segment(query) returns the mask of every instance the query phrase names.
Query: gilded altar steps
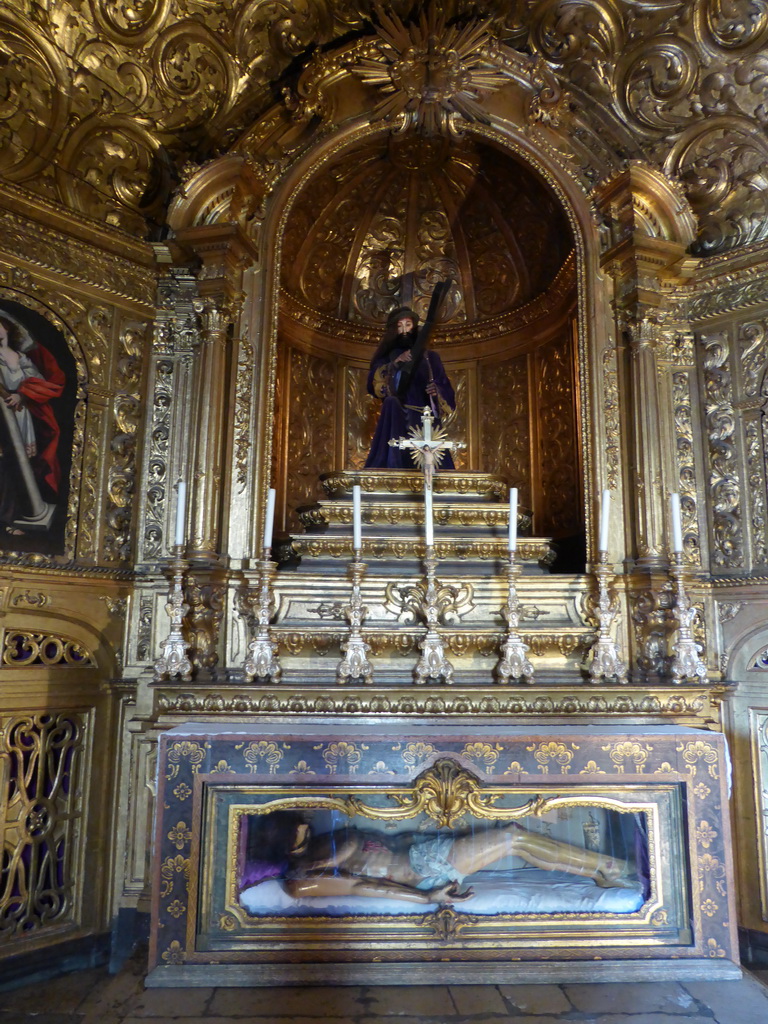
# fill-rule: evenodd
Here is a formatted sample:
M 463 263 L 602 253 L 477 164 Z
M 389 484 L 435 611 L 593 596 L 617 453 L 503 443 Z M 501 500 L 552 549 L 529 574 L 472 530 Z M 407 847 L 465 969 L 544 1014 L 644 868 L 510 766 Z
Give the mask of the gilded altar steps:
M 363 495 L 369 494 L 384 498 L 393 495 L 411 495 L 418 499 L 423 494 L 424 482 L 422 473 L 418 471 L 365 469 L 333 472 L 321 474 L 320 480 L 326 494 L 331 498 L 350 498 L 354 484 L 360 485 Z M 435 495 L 452 495 L 465 500 L 484 500 L 498 502 L 508 500 L 509 488 L 503 477 L 485 473 L 457 471 L 439 471 L 434 474 L 433 489 Z
M 362 489 L 361 514 L 363 529 L 362 552 L 371 572 L 398 575 L 405 571 L 420 571 L 425 552 L 424 531 L 423 475 L 415 471 L 363 470 L 324 474 L 320 479 L 328 498 L 296 510 L 306 532 L 293 540 L 293 549 L 311 571 L 327 572 L 338 567 L 338 561 L 352 558 L 352 487 L 357 483 Z M 479 576 L 500 573 L 507 562 L 508 486 L 502 478 L 489 473 L 439 472 L 434 478 L 435 553 L 444 570 L 467 574 L 467 563 L 474 563 Z M 521 538 L 517 556 L 524 573 L 538 573 L 550 566 L 555 556 L 549 538 Z M 518 515 L 518 533 L 524 533 L 531 528 L 531 516 L 522 509 Z
M 489 568 L 499 571 L 508 559 L 506 539 L 496 538 L 488 539 L 486 535 L 470 538 L 464 533 L 435 540 L 434 550 L 439 563 L 452 566 L 456 563 L 476 563 L 478 574 L 486 575 Z M 422 561 L 427 548 L 421 536 L 373 536 L 369 534 L 362 539 L 362 555 L 365 562 L 388 562 L 387 566 L 370 566 L 371 571 L 400 575 L 404 567 L 396 563 Z M 294 538 L 292 546 L 303 562 L 313 559 L 335 560 L 350 559 L 352 555 L 352 536 L 326 534 L 317 535 L 308 533 Z M 536 566 L 543 570 L 554 561 L 555 555 L 548 538 L 531 538 L 519 543 L 517 557 L 526 572 L 536 571 Z M 312 565 L 320 572 L 321 565 Z
M 444 502 L 435 497 L 433 521 L 436 527 L 445 526 L 475 527 L 481 529 L 502 528 L 506 539 L 509 517 L 508 506 L 504 504 Z M 424 507 L 420 496 L 414 495 L 411 501 L 361 501 L 361 516 L 363 525 L 393 527 L 410 524 L 424 525 Z M 343 525 L 349 533 L 352 529 L 353 515 L 352 502 L 339 499 L 299 507 L 295 511 L 306 530 L 325 529 L 330 525 Z M 521 510 L 518 514 L 518 533 L 527 533 L 531 525 L 531 516 Z

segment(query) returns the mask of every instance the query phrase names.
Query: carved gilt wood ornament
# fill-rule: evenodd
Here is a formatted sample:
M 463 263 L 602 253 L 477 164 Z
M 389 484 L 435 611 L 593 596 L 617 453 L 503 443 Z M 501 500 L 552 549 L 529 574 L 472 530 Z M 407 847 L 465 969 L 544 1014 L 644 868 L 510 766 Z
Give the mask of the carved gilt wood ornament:
M 332 118 L 336 99 L 326 91 L 331 80 L 350 72 L 385 93 L 375 114 L 436 129 L 492 116 L 484 99 L 524 69 L 531 88 L 528 115 L 531 126 L 544 133 L 559 129 L 586 181 L 594 183 L 611 171 L 612 151 L 648 161 L 682 186 L 700 221 L 698 245 L 702 253 L 721 251 L 767 238 L 765 44 L 768 39 L 768 15 L 759 4 L 698 0 L 691 4 L 612 0 L 551 0 L 513 5 L 496 0 L 483 6 L 485 21 L 474 20 L 476 4 L 452 0 L 408 23 L 412 3 L 393 2 L 385 13 L 367 0 L 355 6 L 341 0 L 264 3 L 259 0 L 236 0 L 224 9 L 187 0 L 158 0 L 131 6 L 96 0 L 87 6 L 70 1 L 36 6 L 34 19 L 22 15 L 16 2 L 0 4 L 0 46 L 7 57 L 7 99 L 0 113 L 2 177 L 105 223 L 141 234 L 145 218 L 158 222 L 176 178 L 221 150 L 271 107 L 272 84 L 282 80 L 293 96 L 294 118 Z M 316 47 L 344 37 L 353 41 L 338 57 L 314 57 L 307 77 L 294 94 L 289 72 Z M 277 127 L 282 115 L 274 109 L 271 130 Z
M 19 787 L 7 826 L 19 879 L 38 827 L 81 866 L 80 841 L 102 858 L 92 933 L 104 933 L 109 914 L 145 900 L 156 739 L 162 729 L 194 717 L 455 719 L 561 723 L 564 719 L 722 727 L 730 650 L 765 614 L 768 567 L 768 6 L 761 0 L 432 0 L 230 0 L 0 0 L 0 226 L 0 299 L 44 318 L 61 335 L 73 362 L 67 493 L 57 551 L 15 549 L 3 524 L 0 584 L 0 720 L 21 779 L 28 734 L 53 775 L 47 820 Z M 447 429 L 466 443 L 448 492 L 436 477 L 437 636 L 456 669 L 453 688 L 409 684 L 424 630 L 418 614 L 425 591 L 408 565 L 422 557 L 420 489 L 408 475 L 363 470 L 378 408 L 365 389 L 369 359 L 390 312 L 405 301 L 423 317 L 436 280 L 452 279 L 436 334 L 459 399 Z M 469 773 L 441 760 L 423 773 L 391 818 L 427 814 L 442 827 L 469 813 L 486 819 L 514 817 Z M 18 913 L 0 908 L 0 928 L 27 943 L 25 927 L 77 928 L 86 918 L 42 860 L 28 876 Z M 526 507 L 509 631 L 536 671 L 492 686 L 504 632 L 504 502 L 511 482 Z M 582 612 L 596 532 L 591 499 L 605 486 L 616 496 L 599 618 Z M 172 621 L 183 670 L 150 674 L 170 625 L 165 596 L 180 478 L 189 485 Z M 258 574 L 264 498 L 273 482 L 278 492 L 276 551 L 320 570 Z M 347 492 L 356 481 L 371 496 L 363 520 L 366 572 L 343 579 L 351 534 Z M 670 576 L 667 492 L 681 494 L 683 551 Z M 580 545 L 578 568 L 551 574 L 555 539 Z M 735 757 L 737 786 L 766 818 L 744 760 Z M 583 678 L 599 621 L 605 657 Z M 335 679 L 337 660 L 352 638 L 355 670 Z M 92 836 L 77 823 L 115 796 Z M 732 713 L 733 733 L 747 721 L 753 688 Z M 760 834 L 763 904 L 768 903 L 768 845 Z M 767 666 L 763 635 L 753 651 L 753 678 Z M 43 921 L 33 906 L 42 896 L 59 909 Z M 765 722 L 760 718 L 760 778 L 766 775 Z M 80 782 L 116 778 L 121 792 Z M 290 546 L 299 522 L 310 529 Z

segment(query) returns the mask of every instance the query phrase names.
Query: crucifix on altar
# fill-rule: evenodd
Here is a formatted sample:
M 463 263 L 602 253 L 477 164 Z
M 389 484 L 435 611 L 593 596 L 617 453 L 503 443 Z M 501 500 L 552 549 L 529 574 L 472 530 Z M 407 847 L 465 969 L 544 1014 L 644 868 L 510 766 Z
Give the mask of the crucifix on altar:
M 427 549 L 433 547 L 433 521 L 432 488 L 434 474 L 438 469 L 447 452 L 453 452 L 466 447 L 464 442 L 449 440 L 443 427 L 433 428 L 433 413 L 429 406 L 425 406 L 422 413 L 422 428 L 411 427 L 408 436 L 389 440 L 390 446 L 410 451 L 416 465 L 422 471 L 424 478 L 425 520 L 425 538 Z
M 429 680 L 449 684 L 453 682 L 453 667 L 447 659 L 443 640 L 436 628 L 440 613 L 436 575 L 437 561 L 434 554 L 433 493 L 434 475 L 446 453 L 466 447 L 465 443 L 449 440 L 443 428 L 434 429 L 432 409 L 425 407 L 422 413 L 422 428 L 411 427 L 408 436 L 389 440 L 389 445 L 409 451 L 424 477 L 425 568 L 426 586 L 421 610 L 427 624 L 427 633 L 419 645 L 422 655 L 414 671 L 414 679 L 417 684 L 426 684 Z

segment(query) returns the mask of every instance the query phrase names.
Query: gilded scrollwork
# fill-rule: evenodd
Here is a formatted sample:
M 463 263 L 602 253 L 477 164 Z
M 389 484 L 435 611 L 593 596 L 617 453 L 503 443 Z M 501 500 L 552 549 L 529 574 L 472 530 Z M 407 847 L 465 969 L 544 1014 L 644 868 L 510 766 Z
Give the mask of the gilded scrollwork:
M 740 355 L 741 389 L 744 395 L 748 397 L 757 396 L 760 392 L 761 381 L 768 356 L 768 337 L 765 321 L 750 321 L 740 325 L 738 335 L 738 346 Z
M 603 351 L 603 394 L 605 429 L 605 452 L 606 478 L 609 489 L 616 489 L 618 482 L 621 434 L 620 429 L 619 400 L 619 391 L 617 367 L 617 358 L 615 350 L 608 348 Z
M 386 584 L 384 597 L 386 609 L 394 614 L 401 624 L 414 625 L 421 621 L 422 614 L 420 610 L 425 600 L 425 587 L 423 583 L 409 584 L 393 582 Z M 439 622 L 446 625 L 455 625 L 474 609 L 474 589 L 471 583 L 439 583 L 435 600 L 438 611 Z
M 419 126 L 427 135 L 457 132 L 457 120 L 489 122 L 488 116 L 478 101 L 478 93 L 495 91 L 505 83 L 506 70 L 494 62 L 489 25 L 477 21 L 447 26 L 445 15 L 439 7 L 430 5 L 418 20 L 406 24 L 395 14 L 378 9 L 375 30 L 378 36 L 376 50 L 362 58 L 354 70 L 367 84 L 379 87 L 386 95 L 374 109 L 372 116 L 377 119 L 403 119 L 403 130 Z
M 3 105 L 0 111 L 0 169 L 4 177 L 10 180 L 25 181 L 46 166 L 53 154 L 66 123 L 69 110 L 67 99 L 69 81 L 62 57 L 51 43 L 40 35 L 29 31 L 18 16 L 4 11 L 0 16 L 0 52 L 4 69 Z
M 748 495 L 751 531 L 750 544 L 750 561 L 753 566 L 764 566 L 768 561 L 768 539 L 766 535 L 767 524 L 766 513 L 766 463 L 764 450 L 762 425 L 757 417 L 751 416 L 744 422 Z
M 749 118 L 729 114 L 707 119 L 704 125 L 686 129 L 669 152 L 665 162 L 665 171 L 683 183 L 700 223 L 699 242 L 702 252 L 718 251 L 764 239 L 767 208 L 764 188 L 757 187 L 768 155 L 768 146 Z
M 690 14 L 678 2 L 638 3 L 633 0 L 551 0 L 535 5 L 485 4 L 480 21 L 475 3 L 428 4 L 419 19 L 405 3 L 391 3 L 385 11 L 370 3 L 237 0 L 224 8 L 182 0 L 149 0 L 135 4 L 66 1 L 34 7 L 34 18 L 5 11 L 0 22 L 1 45 L 8 55 L 6 100 L 0 119 L 6 142 L 1 154 L 6 179 L 29 182 L 38 192 L 141 234 L 143 219 L 155 217 L 171 190 L 171 162 L 200 161 L 201 144 L 219 153 L 251 125 L 257 150 L 276 137 L 276 116 L 287 148 L 301 144 L 295 130 L 338 117 L 331 88 L 345 76 L 357 78 L 379 117 L 448 134 L 462 122 L 487 123 L 494 94 L 511 82 L 521 93 L 526 118 L 535 128 L 561 133 L 556 140 L 541 137 L 564 160 L 573 159 L 589 186 L 616 168 L 614 152 L 645 158 L 683 184 L 701 220 L 699 247 L 704 252 L 721 251 L 767 236 L 765 190 L 758 185 L 766 151 L 761 132 L 767 120 L 764 43 L 768 35 L 764 5 L 742 0 L 698 0 Z M 260 165 L 280 168 L 280 153 L 251 152 L 250 165 L 256 174 Z M 290 102 L 275 115 L 273 84 L 282 81 Z
M 91 652 L 80 642 L 70 637 L 52 633 L 45 633 L 19 629 L 10 629 L 5 633 L 2 660 L 2 665 L 18 668 L 31 668 L 41 666 L 94 666 L 95 661 Z
M 481 432 L 483 465 L 488 472 L 508 477 L 520 490 L 521 503 L 526 504 L 531 502 L 530 461 L 530 412 L 527 356 L 518 356 L 500 363 L 483 363 L 480 369 L 479 382 L 483 395 L 481 410 Z
M 130 558 L 132 544 L 131 525 L 136 473 L 136 442 L 142 408 L 140 390 L 146 325 L 129 321 L 123 324 L 120 334 L 115 378 L 116 394 L 112 403 L 113 423 L 107 484 L 107 505 L 103 547 L 105 561 L 124 562 Z
M 676 435 L 677 487 L 680 497 L 684 548 L 687 560 L 700 565 L 701 557 L 699 538 L 696 473 L 691 406 L 691 384 L 689 371 L 680 370 L 672 374 L 674 418 Z
M 98 551 L 101 522 L 100 511 L 100 473 L 102 462 L 101 439 L 103 435 L 106 416 L 104 408 L 94 402 L 89 408 L 85 441 L 82 475 L 83 503 L 79 518 L 77 538 L 77 558 L 84 562 L 92 562 L 96 560 Z
M 195 669 L 212 670 L 219 661 L 218 645 L 220 629 L 223 616 L 224 588 L 221 584 L 199 580 L 190 572 L 185 581 L 184 596 L 189 608 L 185 621 L 187 629 L 185 635 L 191 645 L 190 658 Z
M 246 486 L 248 477 L 249 459 L 252 449 L 250 430 L 251 425 L 253 381 L 255 362 L 255 347 L 245 334 L 241 337 L 238 352 L 238 361 L 235 385 L 235 401 L 234 422 L 236 479 L 239 493 L 243 492 Z
M 581 518 L 579 460 L 573 419 L 575 402 L 572 347 L 569 337 L 554 341 L 538 351 L 536 384 L 540 430 L 539 451 L 541 486 L 548 497 L 546 517 L 543 527 L 562 536 L 578 530 Z
M 354 714 L 425 716 L 457 714 L 530 715 L 546 719 L 578 714 L 608 716 L 619 720 L 627 716 L 660 716 L 671 721 L 686 717 L 703 724 L 711 720 L 712 708 L 709 693 L 691 688 L 683 692 L 633 693 L 624 689 L 619 693 L 576 692 L 559 686 L 546 693 L 522 693 L 518 690 L 499 695 L 465 693 L 445 696 L 411 690 L 406 692 L 352 693 L 345 689 L 323 690 L 319 695 L 306 690 L 302 694 L 284 687 L 277 691 L 231 691 L 161 692 L 157 693 L 157 708 L 164 713 L 185 715 L 236 714 L 289 714 L 302 713 L 323 715 Z
M 290 409 L 288 427 L 288 497 L 289 511 L 311 500 L 316 489 L 318 472 L 332 469 L 335 450 L 334 419 L 333 401 L 336 385 L 334 364 L 326 359 L 292 348 L 290 362 Z M 318 456 L 325 460 L 318 463 Z
M 71 929 L 77 918 L 78 895 L 84 880 L 77 870 L 85 838 L 77 827 L 82 815 L 83 767 L 82 761 L 86 724 L 79 713 L 51 712 L 1 718 L 0 750 L 10 773 L 7 779 L 8 798 L 3 808 L 1 840 L 4 852 L 4 884 L 0 893 L 0 933 L 6 941 L 63 927 Z
M 0 210 L 0 224 L 6 253 L 14 252 L 22 254 L 25 264 L 53 271 L 62 276 L 97 288 L 111 297 L 128 298 L 141 301 L 151 307 L 155 285 L 154 275 L 146 268 L 129 259 L 113 254 L 106 258 L 103 251 L 85 242 L 73 246 L 68 236 L 49 225 L 30 221 L 6 210 Z M 44 203 L 42 210 L 52 212 L 54 207 L 47 208 Z
M 363 470 L 373 436 L 378 414 L 377 401 L 367 393 L 366 385 L 368 373 L 367 367 L 352 366 L 348 365 L 344 370 L 344 388 L 346 411 L 345 419 L 347 431 L 345 465 L 354 470 Z
M 710 494 L 713 520 L 712 529 L 714 545 L 713 557 L 716 565 L 723 568 L 741 567 L 744 563 L 741 493 L 735 435 L 736 422 L 729 365 L 729 344 L 725 335 L 704 336 L 705 412 L 709 444 Z

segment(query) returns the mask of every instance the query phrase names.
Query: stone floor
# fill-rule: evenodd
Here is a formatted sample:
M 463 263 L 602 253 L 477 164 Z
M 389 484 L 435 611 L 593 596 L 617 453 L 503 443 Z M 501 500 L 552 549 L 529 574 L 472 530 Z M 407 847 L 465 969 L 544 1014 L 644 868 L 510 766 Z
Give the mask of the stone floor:
M 541 985 L 247 989 L 222 988 L 144 989 L 144 958 L 135 956 L 118 975 L 110 976 L 105 968 L 76 973 L 0 994 L 0 1024 L 193 1024 L 368 1024 L 577 1024 L 768 1024 L 768 970 L 744 975 L 741 981 L 725 982 Z

